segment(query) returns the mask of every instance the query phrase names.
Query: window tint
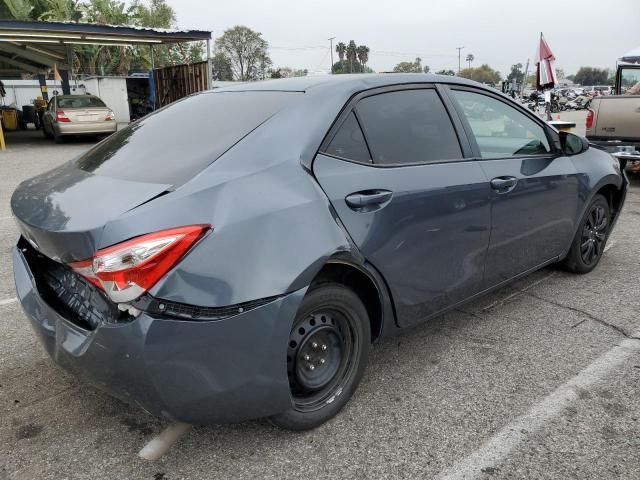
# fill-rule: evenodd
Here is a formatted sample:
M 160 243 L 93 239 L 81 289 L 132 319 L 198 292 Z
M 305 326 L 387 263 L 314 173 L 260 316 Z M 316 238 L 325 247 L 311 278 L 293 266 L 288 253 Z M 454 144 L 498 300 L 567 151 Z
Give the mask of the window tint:
M 57 98 L 58 108 L 105 108 L 106 106 L 99 98 L 91 96 L 61 96 Z
M 241 92 L 209 92 L 184 98 L 116 132 L 83 155 L 77 162 L 78 168 L 100 175 L 134 181 L 165 184 L 177 186 L 192 178 L 262 123 L 304 94 L 297 92 L 262 91 L 245 91 Z
M 368 141 L 374 163 L 383 164 L 396 164 L 425 162 L 438 160 L 459 159 L 462 155 L 456 133 L 449 117 L 436 91 L 431 89 L 407 90 L 381 94 L 365 98 L 359 102 L 356 108 Z
M 363 135 L 354 113 L 352 112 L 342 124 L 326 150 L 326 153 L 348 159 L 364 162 L 371 162 L 370 155 Z
M 470 125 L 483 158 L 501 158 L 510 156 L 547 154 L 551 151 L 548 140 L 542 127 L 524 114 L 509 106 L 503 102 L 485 95 L 464 91 L 453 90 L 452 93 L 460 105 Z

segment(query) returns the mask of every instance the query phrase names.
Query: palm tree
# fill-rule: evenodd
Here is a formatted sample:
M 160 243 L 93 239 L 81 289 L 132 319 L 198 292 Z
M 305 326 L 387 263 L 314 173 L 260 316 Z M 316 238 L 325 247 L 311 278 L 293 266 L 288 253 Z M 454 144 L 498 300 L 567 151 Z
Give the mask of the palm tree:
M 344 59 L 347 48 L 345 44 L 343 42 L 339 42 L 336 46 L 336 51 L 338 54 L 341 63 Z
M 469 68 L 471 68 L 471 64 L 474 60 L 475 58 L 473 54 L 468 54 L 466 57 L 466 62 L 468 62 L 469 66 Z
M 357 48 L 356 44 L 354 40 L 350 40 L 350 41 L 347 47 L 346 56 L 349 63 L 349 73 L 353 73 L 353 63 L 358 60 L 357 59 Z
M 364 72 L 366 64 L 367 64 L 368 60 L 368 55 L 370 51 L 369 47 L 368 47 L 364 45 L 361 45 L 357 47 L 357 57 L 362 66 L 362 72 Z

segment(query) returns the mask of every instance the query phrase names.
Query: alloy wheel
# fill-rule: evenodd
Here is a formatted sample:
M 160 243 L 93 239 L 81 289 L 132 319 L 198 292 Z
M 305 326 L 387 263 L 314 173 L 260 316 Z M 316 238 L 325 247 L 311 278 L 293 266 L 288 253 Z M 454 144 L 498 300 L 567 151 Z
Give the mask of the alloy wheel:
M 583 227 L 580 248 L 581 257 L 585 265 L 591 265 L 597 261 L 603 252 L 607 236 L 608 224 L 609 224 L 605 209 L 602 205 L 594 204 L 586 217 Z

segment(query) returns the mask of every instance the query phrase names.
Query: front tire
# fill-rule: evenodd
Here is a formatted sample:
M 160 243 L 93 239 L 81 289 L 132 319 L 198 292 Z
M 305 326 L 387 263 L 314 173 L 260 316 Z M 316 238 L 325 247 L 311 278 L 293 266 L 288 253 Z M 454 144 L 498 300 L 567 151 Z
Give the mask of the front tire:
M 590 272 L 597 266 L 603 254 L 608 237 L 611 219 L 610 207 L 605 197 L 600 194 L 596 194 L 587 209 L 572 243 L 570 250 L 563 263 L 566 269 L 574 273 L 583 274 Z
M 320 285 L 307 293 L 294 321 L 287 348 L 287 368 L 292 400 L 291 409 L 270 418 L 271 422 L 282 428 L 299 431 L 315 428 L 336 415 L 347 403 L 359 384 L 366 366 L 371 339 L 369 320 L 366 309 L 357 295 L 351 290 L 339 284 L 328 283 Z

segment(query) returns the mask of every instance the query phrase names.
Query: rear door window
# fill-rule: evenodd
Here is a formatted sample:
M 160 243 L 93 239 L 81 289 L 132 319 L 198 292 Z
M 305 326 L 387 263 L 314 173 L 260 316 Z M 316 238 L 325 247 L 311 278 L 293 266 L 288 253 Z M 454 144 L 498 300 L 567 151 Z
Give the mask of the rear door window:
M 340 127 L 326 149 L 325 153 L 335 156 L 356 161 L 371 163 L 371 158 L 362 131 L 356 118 L 352 111 Z
M 551 152 L 550 144 L 542 127 L 523 113 L 501 101 L 490 96 L 472 92 L 459 90 L 452 90 L 452 94 L 459 104 L 463 113 L 471 128 L 481 154 L 482 158 L 501 158 L 526 155 L 545 155 Z
M 242 92 L 210 92 L 187 97 L 142 119 L 117 132 L 82 156 L 77 162 L 78 167 L 94 174 L 127 180 L 179 186 L 192 178 L 262 123 L 304 94 L 299 92 L 263 91 L 246 91 Z
M 88 96 L 76 96 L 66 97 L 58 97 L 57 101 L 59 108 L 106 108 L 106 106 L 102 100 L 96 97 Z
M 435 89 L 418 89 L 414 90 L 403 90 L 379 94 L 364 98 L 357 104 L 356 109 L 372 155 L 374 164 L 387 165 L 409 164 L 451 160 L 462 158 L 461 148 L 451 120 L 438 94 Z

